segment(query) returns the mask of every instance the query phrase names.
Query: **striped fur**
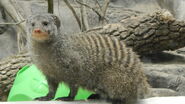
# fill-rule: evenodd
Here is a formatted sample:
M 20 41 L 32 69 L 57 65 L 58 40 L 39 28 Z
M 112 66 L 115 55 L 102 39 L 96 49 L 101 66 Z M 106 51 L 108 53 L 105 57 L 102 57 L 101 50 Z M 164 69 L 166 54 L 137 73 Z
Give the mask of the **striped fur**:
M 84 35 L 72 36 L 72 38 L 76 40 L 76 43 L 74 42 L 72 42 L 79 45 L 80 43 L 81 47 L 85 47 L 91 57 L 92 59 L 93 57 L 93 61 L 100 61 L 100 60 L 104 63 L 110 63 L 119 62 L 121 65 L 124 61 L 124 63 L 133 63 L 129 61 L 132 61 L 137 60 L 138 62 L 138 57 L 133 51 L 132 53 L 132 49 L 126 47 L 124 43 L 118 40 L 117 38 L 108 36 L 106 35 L 101 35 L 94 33 L 86 33 L 90 35 Z

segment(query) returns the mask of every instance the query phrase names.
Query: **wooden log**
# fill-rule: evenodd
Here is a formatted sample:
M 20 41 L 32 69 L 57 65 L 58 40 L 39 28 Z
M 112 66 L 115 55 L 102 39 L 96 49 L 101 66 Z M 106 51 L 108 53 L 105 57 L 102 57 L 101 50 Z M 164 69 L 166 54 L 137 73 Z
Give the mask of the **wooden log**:
M 17 72 L 18 72 L 18 70 L 22 68 L 22 67 L 31 63 L 31 60 L 27 52 L 22 52 L 14 56 L 9 57 L 5 59 L 2 59 L 0 62 L 0 101 L 6 100 L 8 94 L 10 89 L 11 88 Z
M 105 26 L 90 30 L 87 32 L 95 31 L 103 35 L 108 35 L 116 37 L 125 42 L 127 46 L 132 47 L 134 51 L 138 53 L 140 55 L 144 55 L 162 52 L 162 51 L 175 50 L 179 48 L 181 48 L 185 46 L 185 40 L 184 42 L 185 36 L 185 22 L 176 20 L 173 17 L 168 11 L 161 11 L 155 13 L 151 15 L 139 16 L 134 16 L 123 20 L 119 23 L 105 25 Z

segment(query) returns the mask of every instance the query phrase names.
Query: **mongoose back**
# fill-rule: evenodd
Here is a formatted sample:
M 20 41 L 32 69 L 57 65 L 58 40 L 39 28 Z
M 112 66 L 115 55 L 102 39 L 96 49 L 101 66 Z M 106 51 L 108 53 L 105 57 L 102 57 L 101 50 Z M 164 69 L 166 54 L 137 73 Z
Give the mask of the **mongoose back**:
M 135 102 L 139 98 L 143 98 L 148 89 L 148 85 L 146 81 L 146 78 L 143 72 L 141 63 L 138 57 L 132 50 L 133 49 L 128 48 L 121 42 L 117 39 L 113 37 L 105 36 L 97 34 L 99 33 L 89 32 L 79 33 L 75 35 L 63 34 L 60 33 L 60 22 L 56 16 L 52 14 L 40 14 L 31 16 L 27 20 L 28 43 L 31 54 L 33 61 L 46 77 L 49 85 L 49 93 L 45 96 L 36 99 L 43 100 L 50 100 L 54 95 L 59 82 L 65 82 L 70 86 L 71 90 L 69 97 L 63 98 L 63 100 L 72 100 L 76 94 L 79 86 L 94 92 L 99 95 L 101 99 L 105 99 L 114 103 L 115 104 L 122 104 L 126 102 L 125 104 L 129 104 Z

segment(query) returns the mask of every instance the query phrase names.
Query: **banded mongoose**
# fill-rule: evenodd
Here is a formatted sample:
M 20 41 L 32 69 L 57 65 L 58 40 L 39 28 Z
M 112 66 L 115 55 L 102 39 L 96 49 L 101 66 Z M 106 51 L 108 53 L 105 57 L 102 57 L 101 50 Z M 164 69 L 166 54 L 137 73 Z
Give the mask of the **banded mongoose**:
M 71 90 L 69 97 L 65 98 L 65 100 L 72 100 L 77 92 L 77 88 L 80 86 L 91 91 L 93 91 L 97 94 L 99 94 L 101 99 L 105 99 L 111 101 L 115 104 L 121 104 L 126 101 L 125 104 L 129 104 L 129 102 L 135 102 L 139 98 L 143 98 L 148 88 L 148 85 L 146 81 L 146 78 L 143 72 L 141 63 L 137 55 L 129 48 L 125 47 L 124 43 L 120 42 L 118 39 L 108 36 L 104 36 L 93 32 L 89 32 L 79 33 L 75 35 L 69 35 L 61 34 L 60 29 L 60 21 L 54 14 L 41 14 L 30 16 L 27 20 L 28 42 L 29 48 L 33 61 L 36 65 L 43 73 L 46 77 L 49 85 L 49 93 L 44 97 L 37 98 L 40 100 L 49 100 L 53 98 L 57 87 L 59 82 L 65 82 L 70 86 Z

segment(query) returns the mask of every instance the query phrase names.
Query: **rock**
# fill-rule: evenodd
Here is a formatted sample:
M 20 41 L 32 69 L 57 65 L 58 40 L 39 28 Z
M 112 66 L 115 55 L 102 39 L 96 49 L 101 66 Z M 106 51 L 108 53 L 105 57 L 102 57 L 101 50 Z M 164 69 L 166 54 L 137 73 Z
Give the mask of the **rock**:
M 151 93 L 154 95 L 149 97 L 159 97 L 172 96 L 179 96 L 178 92 L 175 91 L 170 89 L 162 88 L 152 88 L 151 91 Z
M 146 76 L 147 74 L 148 80 L 148 81 L 153 88 L 162 88 L 167 90 L 161 92 L 165 92 L 163 93 L 158 93 L 157 96 L 161 96 L 170 94 L 173 92 L 171 91 L 166 89 L 170 89 L 173 90 L 178 93 L 176 94 L 179 96 L 185 96 L 185 76 L 185 68 L 184 64 L 185 60 L 183 59 L 185 59 L 184 55 L 177 54 L 176 52 L 167 52 L 169 53 L 165 53 L 158 55 L 152 55 L 149 57 L 147 57 L 151 60 L 146 63 L 146 59 L 144 66 Z M 155 58 L 155 62 L 154 60 L 153 57 Z
M 177 97 L 155 97 L 144 99 L 137 103 L 140 104 L 184 104 L 185 100 L 185 97 L 184 96 L 181 96 Z

